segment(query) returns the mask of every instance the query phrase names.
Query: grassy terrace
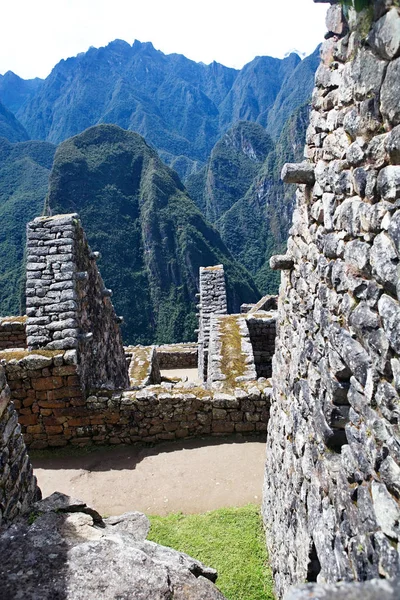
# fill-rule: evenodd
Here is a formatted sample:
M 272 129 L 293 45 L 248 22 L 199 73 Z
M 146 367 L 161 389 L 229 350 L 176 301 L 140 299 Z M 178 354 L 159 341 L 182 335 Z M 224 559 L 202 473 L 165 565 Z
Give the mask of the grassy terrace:
M 151 527 L 149 538 L 156 542 L 186 553 L 218 571 L 217 587 L 230 600 L 273 600 L 272 577 L 268 565 L 259 506 L 249 505 L 244 507 L 222 509 L 198 515 L 171 514 L 165 517 L 154 516 L 150 517 Z

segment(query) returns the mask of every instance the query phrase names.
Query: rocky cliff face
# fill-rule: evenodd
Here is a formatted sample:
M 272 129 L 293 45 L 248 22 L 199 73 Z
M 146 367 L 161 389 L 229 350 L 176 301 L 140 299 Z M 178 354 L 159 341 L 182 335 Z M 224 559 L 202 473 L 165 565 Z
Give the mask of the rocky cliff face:
M 274 259 L 275 266 L 283 269 L 279 300 L 277 345 L 273 366 L 273 400 L 268 435 L 263 511 L 278 597 L 292 584 L 311 580 L 319 583 L 399 577 L 400 571 L 399 551 L 400 537 L 400 437 L 399 433 L 400 379 L 400 291 L 399 287 L 400 237 L 400 10 L 396 1 L 363 2 L 361 11 L 335 3 L 328 9 L 327 24 L 329 33 L 322 49 L 322 62 L 317 72 L 305 152 L 309 163 L 285 168 L 285 180 L 299 183 L 286 257 Z
M 253 180 L 258 173 L 264 161 L 273 148 L 273 143 L 270 137 L 260 125 L 250 122 L 241 121 L 229 129 L 214 147 L 207 164 L 200 172 L 189 177 L 186 183 L 187 189 L 209 222 L 214 223 L 241 198 L 245 195 Z
M 162 163 L 157 155 L 140 136 L 111 125 L 103 125 L 91 129 L 61 144 L 57 151 L 50 179 L 48 206 L 53 213 L 78 212 L 92 248 L 102 253 L 100 266 L 106 285 L 114 290 L 116 311 L 125 317 L 124 339 L 128 342 L 150 343 L 189 340 L 193 338 L 197 322 L 195 315 L 195 294 L 198 289 L 198 267 L 221 263 L 225 265 L 230 308 L 235 311 L 247 299 L 255 299 L 259 293 L 251 278 L 230 255 L 216 231 L 205 222 L 201 214 L 187 194 L 177 175 Z

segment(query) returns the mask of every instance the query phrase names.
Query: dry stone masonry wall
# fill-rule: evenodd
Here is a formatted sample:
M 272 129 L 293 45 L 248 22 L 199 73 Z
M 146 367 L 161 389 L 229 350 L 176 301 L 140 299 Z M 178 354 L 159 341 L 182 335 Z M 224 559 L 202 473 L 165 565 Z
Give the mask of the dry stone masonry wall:
M 179 369 L 197 368 L 198 364 L 198 350 L 197 343 L 183 343 L 181 344 L 171 344 L 158 346 L 156 347 L 159 365 L 160 369 Z
M 6 317 L 0 318 L 0 351 L 7 348 L 26 348 L 27 343 L 26 336 L 26 316 L 20 317 Z
M 40 499 L 41 495 L 26 451 L 26 447 L 21 432 L 21 428 L 18 422 L 18 416 L 14 404 L 11 400 L 10 390 L 6 381 L 4 368 L 0 365 L 0 526 L 11 521 L 18 515 L 27 511 L 32 503 Z
M 4 365 L 11 390 L 11 395 L 18 412 L 20 425 L 28 448 L 36 448 L 75 445 L 135 443 L 139 441 L 150 442 L 188 438 L 206 434 L 217 435 L 236 433 L 260 434 L 266 431 L 269 414 L 270 387 L 252 381 L 245 388 L 238 388 L 227 393 L 220 393 L 190 384 L 176 384 L 150 385 L 139 390 L 117 392 L 104 389 L 85 397 L 80 389 L 74 350 L 70 351 L 3 352 L 7 359 Z M 152 348 L 147 348 L 146 358 L 150 359 Z M 148 373 L 147 363 L 144 370 Z
M 269 313 L 261 311 L 262 312 L 249 313 L 246 317 L 246 322 L 249 334 L 249 339 L 252 347 L 255 367 L 257 377 L 271 378 L 272 372 L 272 360 L 275 350 L 276 326 L 276 312 Z
M 226 289 L 223 265 L 218 265 L 210 267 L 200 267 L 199 286 L 200 291 L 199 294 L 200 301 L 198 305 L 199 311 L 198 355 L 198 368 L 199 378 L 202 382 L 207 380 L 208 356 L 208 348 L 210 337 L 210 323 L 211 315 L 215 314 L 220 315 L 227 313 L 227 304 Z
M 305 149 L 306 163 L 286 166 L 283 173 L 284 181 L 300 183 L 286 255 L 273 258 L 270 266 L 283 269 L 279 299 L 277 343 L 273 366 L 273 399 L 268 433 L 263 512 L 277 592 L 280 598 L 290 585 L 306 581 L 333 582 L 397 577 L 400 573 L 400 437 L 399 432 L 400 380 L 400 18 L 398 1 L 378 0 L 359 13 L 347 6 L 348 19 L 344 18 L 341 4 L 334 3 L 328 10 L 327 23 L 329 32 L 321 50 L 321 65 L 317 72 Z
M 27 225 L 27 273 L 26 294 L 27 316 L 27 340 L 29 349 L 66 350 L 76 349 L 81 385 L 88 390 L 97 387 L 123 388 L 128 386 L 128 371 L 119 327 L 120 319 L 116 316 L 110 297 L 112 292 L 105 287 L 96 265 L 98 254 L 91 252 L 77 214 L 38 218 Z

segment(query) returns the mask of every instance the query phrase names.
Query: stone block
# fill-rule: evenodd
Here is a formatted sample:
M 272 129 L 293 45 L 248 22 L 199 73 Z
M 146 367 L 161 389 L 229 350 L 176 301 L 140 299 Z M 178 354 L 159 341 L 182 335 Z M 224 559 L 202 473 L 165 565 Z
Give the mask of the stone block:
M 286 163 L 283 168 L 281 174 L 281 178 L 284 183 L 292 183 L 300 184 L 313 185 L 315 182 L 314 166 L 310 163 L 303 162 L 305 163 Z
M 367 38 L 369 44 L 380 57 L 386 60 L 391 60 L 400 54 L 400 19 L 397 8 L 393 7 L 374 24 Z
M 392 126 L 397 126 L 400 122 L 400 58 L 397 58 L 389 63 L 381 90 L 380 97 L 380 108 L 385 120 Z

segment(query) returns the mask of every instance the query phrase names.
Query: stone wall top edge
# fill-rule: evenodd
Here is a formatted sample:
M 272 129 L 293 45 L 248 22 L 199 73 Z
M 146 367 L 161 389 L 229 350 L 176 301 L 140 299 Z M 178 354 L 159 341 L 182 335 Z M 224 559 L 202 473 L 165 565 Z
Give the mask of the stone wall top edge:
M 69 220 L 71 221 L 79 219 L 79 214 L 77 213 L 68 213 L 66 214 L 60 214 L 49 216 L 43 216 L 37 217 L 31 222 L 36 223 L 56 222 L 60 220 Z

